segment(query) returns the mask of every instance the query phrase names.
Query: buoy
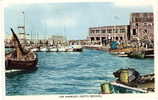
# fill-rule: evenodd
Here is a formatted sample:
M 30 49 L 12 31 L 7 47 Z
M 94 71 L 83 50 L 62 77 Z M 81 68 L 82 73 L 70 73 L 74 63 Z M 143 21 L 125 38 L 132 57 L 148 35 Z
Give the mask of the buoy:
M 111 94 L 112 92 L 112 88 L 110 83 L 109 82 L 101 84 L 101 93 L 104 94 Z
M 128 78 L 129 74 L 127 69 L 123 69 L 120 74 L 120 82 L 127 84 L 128 84 L 129 80 L 128 82 Z

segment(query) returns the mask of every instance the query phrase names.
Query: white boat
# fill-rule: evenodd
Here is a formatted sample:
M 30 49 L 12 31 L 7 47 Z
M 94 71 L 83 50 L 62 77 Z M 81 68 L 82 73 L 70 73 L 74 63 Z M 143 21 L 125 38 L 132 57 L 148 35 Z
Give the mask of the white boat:
M 42 48 L 40 48 L 41 53 L 42 52 L 44 52 L 48 51 L 48 48 L 44 47 Z
M 73 52 L 75 50 L 72 48 L 68 48 L 67 51 L 69 52 Z
M 49 48 L 49 51 L 52 52 L 57 52 L 59 50 L 56 48 Z
M 74 52 L 81 52 L 83 49 L 81 45 L 71 45 L 71 47 L 72 47 Z
M 59 47 L 58 50 L 60 52 L 66 52 L 67 51 L 65 47 Z
M 40 50 L 37 48 L 32 48 L 31 50 L 32 52 L 36 52 Z

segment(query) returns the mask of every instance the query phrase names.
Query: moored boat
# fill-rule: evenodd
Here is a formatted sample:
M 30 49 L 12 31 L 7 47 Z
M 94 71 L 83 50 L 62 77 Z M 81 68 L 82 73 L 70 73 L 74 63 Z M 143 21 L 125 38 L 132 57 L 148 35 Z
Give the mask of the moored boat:
M 112 82 L 108 82 L 101 84 L 101 90 L 102 94 L 120 93 L 143 93 L 154 92 L 154 83 L 155 77 L 154 79 L 154 74 L 152 74 L 140 75 L 136 70 L 132 68 L 127 68 L 129 69 L 120 69 L 113 73 L 116 78 L 117 78 L 117 80 Z
M 39 50 L 39 48 L 32 48 L 31 51 L 36 52 L 40 51 Z
M 48 50 L 48 48 L 46 47 L 40 47 L 40 51 L 43 52 L 47 52 Z
M 5 55 L 5 69 L 8 70 L 18 69 L 21 70 L 32 70 L 38 68 L 36 67 L 38 60 L 37 55 L 33 52 L 31 50 L 27 51 L 23 49 L 18 38 L 14 32 L 12 28 L 11 29 L 13 35 L 13 39 L 12 40 L 15 48 L 16 49 L 11 52 Z
M 55 47 L 51 47 L 47 49 L 49 50 L 47 51 L 52 52 L 58 52 L 58 49 Z
M 59 47 L 58 50 L 60 52 L 66 52 L 66 48 L 64 47 Z
M 70 47 L 72 47 L 74 52 L 82 52 L 83 50 L 82 46 L 80 45 L 73 45 Z
M 73 52 L 74 51 L 73 48 L 69 46 L 67 49 L 67 52 Z

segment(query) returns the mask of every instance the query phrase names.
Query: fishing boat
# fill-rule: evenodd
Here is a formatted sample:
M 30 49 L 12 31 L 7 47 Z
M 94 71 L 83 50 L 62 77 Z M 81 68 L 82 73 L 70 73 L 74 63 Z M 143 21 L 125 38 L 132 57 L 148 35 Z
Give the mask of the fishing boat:
M 30 50 L 26 50 L 23 48 L 22 47 L 22 46 L 17 36 L 11 27 L 11 31 L 13 35 L 12 42 L 14 45 L 14 50 L 11 52 L 6 54 L 5 57 L 5 69 L 8 70 L 32 70 L 37 69 L 36 64 L 37 66 L 38 59 L 36 54 Z

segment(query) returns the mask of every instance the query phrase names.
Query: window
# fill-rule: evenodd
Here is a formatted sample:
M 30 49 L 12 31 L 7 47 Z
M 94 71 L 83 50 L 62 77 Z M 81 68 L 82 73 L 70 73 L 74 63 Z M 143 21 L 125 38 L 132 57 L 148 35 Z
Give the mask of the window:
M 145 29 L 144 32 L 147 33 L 147 29 Z
M 107 33 L 112 33 L 112 29 L 107 29 Z
M 118 40 L 118 37 L 116 37 L 116 40 Z
M 138 23 L 136 23 L 136 27 L 138 27 Z
M 142 18 L 138 17 L 139 18 L 135 18 L 135 22 L 142 22 Z
M 136 35 L 136 29 L 133 29 L 133 35 Z
M 102 30 L 102 33 L 106 33 L 106 30 Z
M 135 18 L 135 21 L 138 22 L 140 20 L 137 18 Z
M 101 30 L 96 30 L 96 33 L 99 33 L 100 31 Z
M 123 40 L 123 37 L 120 37 L 120 40 Z
M 152 23 L 148 23 L 148 26 L 152 26 L 153 24 Z
M 115 31 L 115 29 L 113 29 L 113 34 Z
M 118 29 L 116 29 L 112 32 L 117 33 L 118 33 Z
M 124 33 L 125 31 L 125 29 L 120 29 L 120 33 Z
M 94 30 L 90 30 L 90 33 L 94 33 L 95 31 Z
M 96 37 L 96 40 L 100 40 L 100 37 Z
M 144 26 L 147 26 L 147 23 L 144 23 Z
M 94 37 L 91 37 L 91 41 L 94 41 Z

